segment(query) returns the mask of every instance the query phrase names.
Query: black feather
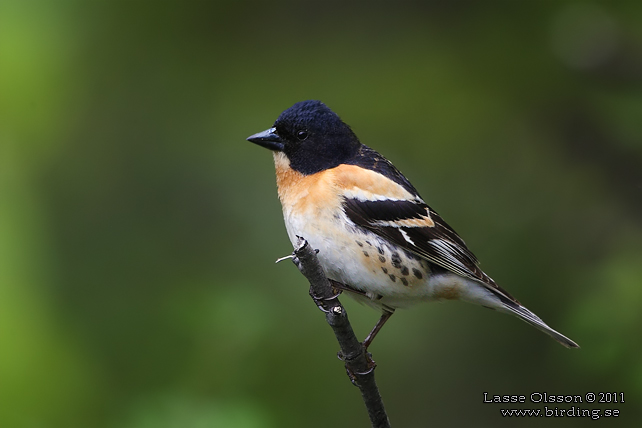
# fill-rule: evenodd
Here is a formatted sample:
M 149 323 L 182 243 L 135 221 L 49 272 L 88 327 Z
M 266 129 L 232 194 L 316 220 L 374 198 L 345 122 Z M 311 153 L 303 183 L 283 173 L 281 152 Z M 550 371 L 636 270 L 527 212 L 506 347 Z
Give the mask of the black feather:
M 349 208 L 352 214 L 360 217 L 360 222 L 364 223 L 369 223 L 372 225 L 378 221 L 390 221 L 416 219 L 424 218 L 428 213 L 427 209 L 429 209 L 427 205 L 415 201 L 397 200 L 362 201 L 350 198 L 346 198 L 343 204 Z
M 355 155 L 355 156 L 343 162 L 346 164 L 358 166 L 379 173 L 395 182 L 403 187 L 413 195 L 419 197 L 417 190 L 412 185 L 394 165 L 379 153 L 365 145 L 361 144 L 361 146 Z
M 406 251 L 417 255 L 436 265 L 456 274 L 479 281 L 489 286 L 501 294 L 506 298 L 518 303 L 510 294 L 498 286 L 494 281 L 481 270 L 478 260 L 455 231 L 434 211 L 428 207 L 425 203 L 417 201 L 395 201 L 391 200 L 375 201 L 362 201 L 352 198 L 345 198 L 343 205 L 344 211 L 350 220 L 357 226 L 372 232 L 395 244 Z M 376 223 L 382 221 L 390 221 L 419 218 L 426 215 L 427 208 L 435 225 L 431 227 L 401 227 L 383 226 Z

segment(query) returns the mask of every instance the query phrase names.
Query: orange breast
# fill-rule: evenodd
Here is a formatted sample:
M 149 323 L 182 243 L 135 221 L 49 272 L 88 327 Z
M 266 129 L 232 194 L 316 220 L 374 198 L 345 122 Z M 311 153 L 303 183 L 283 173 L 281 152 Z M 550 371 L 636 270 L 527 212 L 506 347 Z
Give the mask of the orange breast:
M 275 152 L 274 155 L 278 193 L 284 211 L 294 215 L 317 214 L 321 211 L 330 209 L 339 208 L 340 200 L 337 187 L 331 170 L 327 170 L 306 176 L 290 168 L 289 162 L 283 153 Z
M 289 160 L 283 153 L 275 152 L 274 156 L 279 197 L 285 211 L 293 210 L 298 214 L 317 212 L 322 209 L 338 209 L 343 195 L 364 200 L 378 200 L 390 198 L 403 200 L 416 198 L 400 185 L 375 172 L 352 165 L 342 165 L 310 175 L 304 175 L 290 168 Z

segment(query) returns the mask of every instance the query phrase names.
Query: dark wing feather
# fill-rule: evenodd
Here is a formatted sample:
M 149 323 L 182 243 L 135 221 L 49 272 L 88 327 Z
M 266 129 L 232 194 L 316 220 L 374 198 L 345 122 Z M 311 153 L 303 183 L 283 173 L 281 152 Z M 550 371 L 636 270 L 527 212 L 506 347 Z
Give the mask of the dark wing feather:
M 354 157 L 346 162 L 346 164 L 355 165 L 378 173 L 400 185 L 412 194 L 418 196 L 418 192 L 400 171 L 389 161 L 375 150 L 367 146 L 362 144 L 359 150 Z
M 344 207 L 349 216 L 353 215 L 357 221 L 353 220 L 356 224 L 365 225 L 373 225 L 382 222 L 393 222 L 401 220 L 420 219 L 427 216 L 428 205 L 416 203 L 419 201 L 403 200 L 369 200 L 363 201 L 356 199 L 344 198 Z
M 344 210 L 349 219 L 356 225 L 372 232 L 388 240 L 404 249 L 456 274 L 479 281 L 504 294 L 511 300 L 516 301 L 512 296 L 502 289 L 488 276 L 480 269 L 478 260 L 454 230 L 434 211 L 426 204 L 420 201 L 394 200 L 363 201 L 351 198 L 345 198 L 343 205 Z M 428 212 L 433 226 L 415 227 L 406 226 L 408 220 L 425 219 Z

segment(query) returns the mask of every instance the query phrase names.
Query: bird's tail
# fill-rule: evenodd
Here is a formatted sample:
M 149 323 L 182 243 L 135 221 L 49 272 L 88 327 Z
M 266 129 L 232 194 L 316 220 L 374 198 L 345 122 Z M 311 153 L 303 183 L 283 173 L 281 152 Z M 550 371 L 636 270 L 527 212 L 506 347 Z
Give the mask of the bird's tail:
M 521 319 L 542 331 L 550 336 L 562 345 L 568 348 L 579 348 L 579 345 L 572 340 L 550 327 L 532 312 L 520 304 L 504 298 L 502 301 L 502 307 L 503 311 L 515 315 Z

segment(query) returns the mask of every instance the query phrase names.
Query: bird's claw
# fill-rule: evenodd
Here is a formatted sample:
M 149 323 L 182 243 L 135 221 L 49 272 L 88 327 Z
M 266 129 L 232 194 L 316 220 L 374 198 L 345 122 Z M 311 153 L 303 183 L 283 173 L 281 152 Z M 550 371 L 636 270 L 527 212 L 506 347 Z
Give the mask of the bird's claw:
M 350 368 L 345 356 L 340 350 L 337 354 L 338 358 L 345 363 L 346 372 L 351 381 L 353 385 L 358 386 L 358 382 L 357 376 L 364 376 L 369 374 L 373 372 L 376 367 L 376 362 L 372 359 L 372 355 L 366 351 L 365 355 L 367 363 L 367 369 L 362 372 L 353 370 Z
M 327 313 L 330 311 L 327 309 L 325 309 L 325 303 L 332 300 L 337 298 L 341 293 L 341 290 L 337 290 L 337 289 L 333 287 L 333 292 L 336 293 L 331 296 L 327 297 L 316 296 L 310 289 L 310 295 L 315 303 L 319 309 L 325 313 Z

